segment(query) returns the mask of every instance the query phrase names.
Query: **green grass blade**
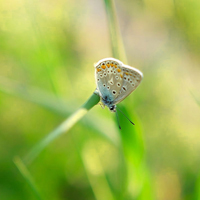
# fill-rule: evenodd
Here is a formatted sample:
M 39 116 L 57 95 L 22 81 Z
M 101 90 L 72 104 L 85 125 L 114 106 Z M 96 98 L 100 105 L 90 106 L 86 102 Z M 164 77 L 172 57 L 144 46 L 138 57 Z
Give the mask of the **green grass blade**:
M 110 35 L 111 42 L 112 52 L 114 58 L 118 58 L 119 59 L 126 63 L 127 63 L 127 60 L 123 43 L 119 27 L 117 19 L 115 7 L 114 2 L 113 0 L 104 0 L 105 4 L 106 11 L 107 15 L 109 31 Z
M 6 94 L 16 96 L 23 99 L 36 104 L 57 114 L 65 117 L 69 116 L 75 109 L 75 103 L 70 102 L 65 100 L 65 103 L 64 101 L 45 91 L 35 87 L 27 86 L 17 81 L 14 81 L 0 76 L 0 91 Z M 107 139 L 115 145 L 119 145 L 119 139 L 117 135 L 115 134 L 114 129 L 114 125 L 110 122 L 109 121 L 102 118 L 100 118 L 96 116 L 87 116 L 85 119 L 84 123 L 82 122 L 84 125 L 88 123 L 90 124 L 90 128 Z M 101 126 L 101 124 L 106 124 L 106 126 Z M 107 130 L 111 130 L 109 134 Z
M 150 184 L 148 184 L 150 181 L 149 172 L 147 167 L 146 166 L 145 158 L 144 141 L 143 137 L 140 123 L 136 115 L 130 114 L 129 114 L 125 108 L 120 108 L 123 112 L 127 116 L 132 119 L 135 124 L 134 126 L 130 123 L 128 123 L 126 118 L 125 117 L 120 115 L 120 122 L 125 125 L 122 128 L 120 132 L 123 151 L 124 154 L 127 171 L 127 179 L 120 180 L 125 184 L 123 185 L 127 185 L 127 188 L 123 188 L 123 193 L 127 193 L 128 192 L 130 196 L 134 199 L 143 200 L 147 198 L 147 196 L 149 200 L 153 199 L 152 194 L 152 188 Z
M 196 199 L 200 200 L 198 199 L 200 199 L 200 174 L 199 172 L 197 179 L 196 183 L 197 181 L 196 186 L 195 190 L 196 188 Z
M 141 129 L 139 122 L 138 121 L 137 126 L 134 127 L 129 124 L 129 126 L 124 126 L 120 132 L 121 136 L 121 142 L 125 159 L 125 163 L 127 170 L 127 177 L 122 177 L 121 179 L 122 185 L 124 185 L 127 187 L 121 187 L 120 190 L 120 198 L 123 199 L 123 194 L 128 193 L 132 198 L 136 198 L 142 200 L 147 198 L 152 199 L 151 190 L 151 186 L 149 184 L 145 184 L 149 182 L 148 170 L 146 167 L 144 156 L 144 150 L 142 134 Z M 123 43 L 120 31 L 117 20 L 115 7 L 114 0 L 104 0 L 105 4 L 108 21 L 108 23 L 110 34 L 112 50 L 113 57 L 117 58 L 121 60 L 125 63 L 127 63 L 127 60 Z M 128 117 L 129 113 L 124 110 L 124 111 Z M 145 195 L 146 191 L 150 191 L 147 195 Z M 136 116 L 133 117 L 136 119 Z M 126 123 L 124 120 L 124 124 Z
M 197 98 L 196 94 L 195 96 L 194 93 L 190 91 L 190 93 L 195 101 L 198 105 L 199 107 L 200 105 L 200 98 Z
M 24 178 L 31 188 L 36 198 L 36 199 L 41 200 L 42 200 L 42 198 L 32 178 L 27 168 L 19 157 L 15 157 L 14 160 L 14 162 L 16 166 Z
M 39 12 L 37 5 L 38 4 L 33 1 L 27 1 L 25 6 L 27 15 L 30 22 L 32 26 L 33 31 L 36 37 L 36 43 L 39 49 L 39 52 L 38 52 L 41 58 L 41 62 L 45 68 L 46 72 L 46 74 L 49 78 L 49 81 L 54 92 L 56 96 L 59 96 L 58 88 L 55 77 L 54 76 L 55 71 L 55 67 L 53 59 L 50 55 L 49 52 L 52 47 L 49 43 L 48 39 L 45 36 L 45 34 L 40 26 L 38 25 L 36 17 L 36 13 Z
M 25 158 L 24 161 L 26 164 L 30 164 L 45 147 L 59 136 L 66 132 L 71 128 L 94 106 L 99 102 L 100 98 L 98 95 L 94 94 L 92 94 L 92 95 L 84 105 L 80 108 L 73 114 L 61 124 L 54 130 L 51 132 L 42 140 L 35 146 Z
M 98 148 L 94 143 L 92 143 L 89 141 L 83 148 L 81 155 L 82 160 L 85 170 L 87 177 L 94 194 L 96 200 L 112 200 L 116 199 L 111 189 L 107 180 L 105 172 L 103 167 L 102 162 L 99 155 Z
M 58 114 L 62 116 L 67 116 L 72 110 L 68 107 L 66 106 L 67 102 L 64 103 L 62 100 L 47 92 L 36 87 L 28 86 L 25 85 L 17 81 L 14 81 L 7 78 L 3 77 L 0 76 L 0 91 L 7 94 L 20 97 L 21 98 L 29 101 L 39 105 Z

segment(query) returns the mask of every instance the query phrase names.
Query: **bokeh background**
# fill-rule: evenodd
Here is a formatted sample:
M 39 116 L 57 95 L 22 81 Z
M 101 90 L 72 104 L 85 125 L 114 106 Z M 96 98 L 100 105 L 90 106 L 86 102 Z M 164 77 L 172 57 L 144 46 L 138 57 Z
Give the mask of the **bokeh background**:
M 114 114 L 107 109 L 96 106 L 68 132 L 55 140 L 27 167 L 42 198 L 60 200 L 68 199 L 73 200 L 110 200 L 115 199 L 136 200 L 195 200 L 200 199 L 200 69 L 200 0 L 168 0 L 164 1 L 156 0 L 115 0 L 116 13 L 129 65 L 136 67 L 143 72 L 144 78 L 139 88 L 118 106 L 137 124 L 134 128 L 124 117 L 120 115 L 122 131 L 119 131 Z M 7 200 L 37 199 L 32 190 L 13 162 L 15 156 L 25 157 L 29 150 L 85 102 L 93 92 L 95 88 L 94 69 L 93 64 L 104 57 L 112 57 L 111 43 L 104 1 L 92 0 L 47 0 L 39 1 L 9 0 L 5 1 L 1 0 L 0 5 L 0 199 Z

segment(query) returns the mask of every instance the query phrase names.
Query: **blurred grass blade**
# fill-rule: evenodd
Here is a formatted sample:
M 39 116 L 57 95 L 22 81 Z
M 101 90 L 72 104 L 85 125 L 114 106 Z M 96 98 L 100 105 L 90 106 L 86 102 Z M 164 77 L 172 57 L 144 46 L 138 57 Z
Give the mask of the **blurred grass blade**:
M 46 38 L 42 28 L 37 22 L 36 13 L 39 12 L 37 5 L 38 4 L 34 2 L 36 1 L 24 1 L 26 2 L 26 6 L 25 6 L 28 18 L 29 19 L 32 26 L 31 26 L 36 37 L 36 42 L 39 49 L 39 54 L 41 58 L 41 62 L 43 66 L 44 66 L 46 70 L 46 74 L 49 78 L 50 83 L 54 92 L 56 96 L 59 96 L 58 88 L 54 74 L 55 74 L 55 64 L 53 56 L 50 55 L 50 50 L 52 49 L 52 45 L 47 43 L 51 42 Z
M 72 111 L 69 106 L 68 108 L 66 105 L 62 100 L 47 92 L 45 92 L 45 91 L 35 87 L 27 86 L 17 81 L 14 81 L 0 76 L 0 91 L 10 95 L 19 96 L 19 97 L 29 101 L 37 104 L 63 116 L 65 116 L 71 112 Z
M 193 98 L 196 102 L 198 105 L 199 107 L 200 105 L 200 98 L 197 98 L 195 94 L 194 96 L 194 93 L 190 91 L 191 94 Z
M 104 0 L 105 4 L 106 11 L 107 15 L 109 29 L 111 42 L 112 51 L 113 57 L 123 61 L 123 62 L 127 63 L 127 60 L 123 43 L 119 27 L 117 20 L 116 12 L 114 2 L 114 0 Z
M 99 200 L 113 200 L 115 199 L 111 189 L 110 188 L 109 184 L 106 178 L 106 175 L 102 166 L 97 147 L 93 145 L 95 144 L 89 144 L 89 143 L 85 145 L 82 152 L 82 159 L 89 182 L 94 194 L 96 199 Z
M 98 95 L 94 94 L 92 94 L 92 95 L 84 105 L 80 108 L 73 114 L 60 125 L 54 130 L 50 133 L 33 148 L 29 154 L 25 157 L 24 161 L 26 164 L 30 164 L 45 147 L 51 142 L 57 138 L 57 137 L 66 132 L 72 127 L 94 106 L 99 102 L 100 98 Z
M 196 192 L 196 199 L 199 200 L 200 200 L 200 173 L 198 173 L 196 184 L 196 189 L 195 187 L 196 191 L 195 194 Z
M 141 127 L 135 119 L 137 126 L 133 126 L 129 124 L 128 126 L 122 126 L 122 130 L 120 131 L 121 137 L 121 141 L 126 164 L 127 172 L 127 177 L 121 177 L 121 184 L 126 186 L 125 188 L 123 187 L 120 188 L 120 198 L 123 199 L 123 194 L 128 193 L 133 199 L 144 200 L 148 198 L 151 199 L 149 192 L 146 196 L 146 191 L 151 191 L 151 188 L 149 184 L 145 184 L 149 182 L 149 177 L 147 176 L 148 172 L 145 162 L 144 157 L 144 149 Z M 104 0 L 106 8 L 107 15 L 110 34 L 112 50 L 113 57 L 117 58 L 121 60 L 127 64 L 127 61 L 125 52 L 117 20 L 114 2 L 114 0 Z M 129 117 L 129 113 L 124 110 L 123 112 Z M 124 122 L 125 122 L 121 124 L 125 124 L 126 119 L 122 118 L 124 119 L 119 121 Z M 133 117 L 136 119 L 136 116 Z
M 6 94 L 17 96 L 21 98 L 29 101 L 45 108 L 53 112 L 62 116 L 66 117 L 72 113 L 75 109 L 76 104 L 73 100 L 73 103 L 70 101 L 65 100 L 65 102 L 61 99 L 60 99 L 49 93 L 38 88 L 30 86 L 24 86 L 24 84 L 20 83 L 21 82 L 11 80 L 0 76 L 0 91 Z M 115 133 L 114 130 L 114 124 L 110 123 L 108 119 L 106 120 L 102 118 L 100 118 L 96 116 L 87 116 L 85 119 L 85 123 L 82 123 L 87 126 L 88 122 L 90 124 L 89 128 L 93 129 L 94 131 L 107 139 L 115 145 L 119 145 L 119 139 Z M 101 126 L 101 124 L 106 124 L 106 126 Z
M 25 179 L 27 183 L 28 183 L 35 195 L 38 200 L 42 200 L 41 196 L 31 176 L 27 168 L 19 157 L 15 157 L 14 160 L 14 162 L 16 166 L 22 175 Z
M 144 200 L 148 199 L 149 200 L 153 200 L 152 188 L 151 184 L 148 183 L 152 182 L 150 180 L 149 171 L 146 165 L 145 158 L 144 140 L 143 138 L 142 131 L 142 127 L 136 115 L 133 115 L 133 113 L 129 114 L 128 110 L 127 110 L 123 107 L 119 109 L 121 109 L 125 115 L 132 119 L 133 121 L 136 125 L 134 126 L 130 123 L 127 122 L 127 119 L 120 115 L 120 120 L 122 123 L 127 125 L 123 126 L 122 125 L 122 130 L 120 132 L 122 142 L 122 146 L 126 164 L 127 170 L 127 180 L 123 180 L 121 181 L 126 182 L 127 187 L 124 192 L 128 192 L 128 193 L 132 198 L 133 199 Z

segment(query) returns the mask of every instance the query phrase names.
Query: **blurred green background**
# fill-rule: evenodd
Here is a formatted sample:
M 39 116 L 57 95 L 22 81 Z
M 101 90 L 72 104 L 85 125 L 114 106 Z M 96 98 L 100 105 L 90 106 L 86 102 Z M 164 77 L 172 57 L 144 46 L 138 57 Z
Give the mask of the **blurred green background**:
M 200 62 L 200 0 L 184 0 L 180 1 L 172 0 L 163 1 L 157 0 L 117 0 L 115 2 L 118 21 L 129 65 L 136 67 L 143 72 L 144 78 L 139 88 L 118 106 L 137 124 L 133 127 L 124 117 L 120 115 L 122 131 L 119 131 L 114 114 L 107 109 L 96 106 L 68 132 L 54 141 L 27 167 L 43 199 L 64 200 L 94 200 L 123 200 L 195 200 L 200 199 Z M 37 199 L 32 190 L 13 162 L 15 156 L 25 157 L 30 149 L 84 103 L 88 99 L 95 89 L 94 69 L 93 64 L 104 57 L 112 57 L 111 43 L 104 1 L 63 0 L 53 1 L 0 0 L 0 6 L 0 181 L 0 200 L 8 200 Z

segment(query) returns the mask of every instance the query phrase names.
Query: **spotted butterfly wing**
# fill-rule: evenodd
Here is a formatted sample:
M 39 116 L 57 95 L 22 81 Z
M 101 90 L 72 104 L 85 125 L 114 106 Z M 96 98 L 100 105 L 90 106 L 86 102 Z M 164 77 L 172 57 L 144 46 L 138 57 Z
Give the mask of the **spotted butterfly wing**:
M 122 68 L 123 63 L 115 59 L 111 58 L 106 58 L 108 59 L 103 59 L 98 62 L 95 66 L 96 70 L 95 69 L 95 73 L 97 88 L 102 98 L 106 96 L 108 96 L 114 100 L 117 96 L 117 94 L 119 94 L 123 80 L 121 76 L 122 76 L 120 72 L 122 72 L 121 68 Z
M 123 73 L 123 83 L 118 95 L 115 100 L 114 98 L 113 104 L 118 104 L 120 102 L 133 92 L 138 86 L 142 80 L 143 76 L 142 72 L 141 72 L 137 69 L 129 66 L 127 65 L 123 65 L 122 69 Z
M 96 64 L 95 65 L 95 73 L 97 88 L 102 99 L 108 98 L 111 102 L 114 105 L 120 102 L 125 98 L 133 91 L 137 88 L 142 79 L 142 73 L 138 70 L 132 67 L 125 65 L 120 61 L 116 59 L 112 58 L 106 58 L 101 60 Z

